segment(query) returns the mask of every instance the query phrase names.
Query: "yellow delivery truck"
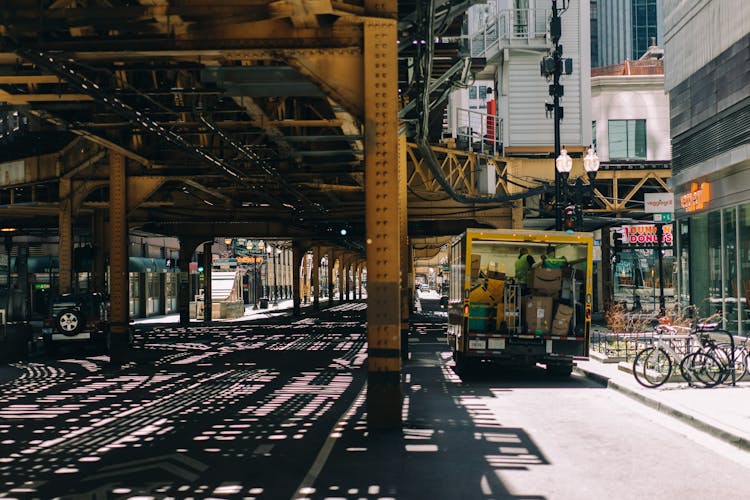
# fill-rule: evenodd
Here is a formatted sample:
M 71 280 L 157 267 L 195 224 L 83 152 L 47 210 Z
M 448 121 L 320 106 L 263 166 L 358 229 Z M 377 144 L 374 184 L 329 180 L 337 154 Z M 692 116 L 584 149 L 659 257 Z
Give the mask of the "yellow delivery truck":
M 499 366 L 531 366 L 542 363 L 551 375 L 569 376 L 575 360 L 588 358 L 592 303 L 592 273 L 593 233 L 521 230 L 470 229 L 452 241 L 450 251 L 450 278 L 448 340 L 459 373 L 480 362 L 493 362 Z

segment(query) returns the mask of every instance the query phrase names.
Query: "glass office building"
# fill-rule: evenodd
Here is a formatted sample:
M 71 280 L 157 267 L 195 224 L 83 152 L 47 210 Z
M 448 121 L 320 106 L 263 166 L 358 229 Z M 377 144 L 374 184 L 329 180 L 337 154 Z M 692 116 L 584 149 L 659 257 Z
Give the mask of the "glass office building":
M 676 224 L 677 238 L 677 266 L 679 286 L 679 301 L 683 306 L 696 305 L 699 317 L 717 316 L 722 319 L 724 328 L 734 333 L 743 334 L 750 332 L 750 195 L 747 191 L 750 186 L 750 171 L 745 170 L 721 179 L 692 183 L 690 189 L 678 196 L 680 217 Z M 739 198 L 745 199 L 740 204 L 732 201 Z
M 747 335 L 750 330 L 750 69 L 746 57 L 750 50 L 750 4 L 744 0 L 723 0 L 719 2 L 706 1 L 670 3 L 665 15 L 666 46 L 664 55 L 679 64 L 666 65 L 665 88 L 669 95 L 673 158 L 671 186 L 675 196 L 675 206 L 679 300 L 681 304 L 698 306 L 700 318 L 715 314 L 721 316 L 724 329 Z

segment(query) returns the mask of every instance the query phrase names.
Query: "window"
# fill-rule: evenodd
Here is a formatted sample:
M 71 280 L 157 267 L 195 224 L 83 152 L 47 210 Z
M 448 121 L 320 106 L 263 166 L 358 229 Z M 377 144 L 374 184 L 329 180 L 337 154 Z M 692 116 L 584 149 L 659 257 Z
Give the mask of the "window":
M 473 86 L 469 87 L 469 98 L 472 99 L 476 99 L 477 97 L 477 87 Z
M 479 89 L 479 98 L 482 99 L 486 99 L 487 95 L 487 87 L 485 86 L 480 86 Z
M 529 5 L 528 0 L 514 0 L 514 18 L 515 16 L 514 25 L 514 35 L 523 37 L 528 35 L 528 27 Z
M 658 34 L 657 25 L 657 0 L 633 0 L 631 9 L 632 27 L 632 51 L 630 58 L 636 60 L 640 58 L 647 50 L 652 43 L 652 38 L 656 38 Z
M 596 121 L 592 121 L 592 145 L 594 150 L 596 151 L 597 149 L 597 144 L 596 125 Z
M 608 124 L 609 153 L 610 159 L 646 159 L 646 120 L 610 120 Z

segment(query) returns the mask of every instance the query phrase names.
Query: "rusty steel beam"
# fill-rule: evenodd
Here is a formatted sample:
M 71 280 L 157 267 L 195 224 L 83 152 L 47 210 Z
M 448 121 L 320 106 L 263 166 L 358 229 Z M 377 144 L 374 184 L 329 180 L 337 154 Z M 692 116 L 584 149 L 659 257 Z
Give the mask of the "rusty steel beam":
M 399 184 L 397 74 L 398 76 L 396 22 L 383 19 L 365 21 L 365 62 L 364 67 L 366 152 L 365 156 L 366 247 L 368 267 L 368 380 L 367 403 L 368 427 L 375 429 L 392 429 L 401 427 L 400 350 L 400 267 Z
M 109 215 L 110 225 L 110 337 L 109 341 L 110 349 L 110 366 L 116 369 L 121 368 L 129 359 L 129 297 L 128 256 L 129 252 L 127 214 L 127 183 L 126 158 L 120 154 L 110 151 L 110 206 Z

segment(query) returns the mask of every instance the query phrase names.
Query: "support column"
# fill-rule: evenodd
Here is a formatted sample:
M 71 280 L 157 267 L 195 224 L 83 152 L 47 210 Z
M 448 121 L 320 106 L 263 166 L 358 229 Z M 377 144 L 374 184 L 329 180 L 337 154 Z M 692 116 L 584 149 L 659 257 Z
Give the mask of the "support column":
M 347 261 L 345 272 L 345 298 L 346 302 L 351 302 L 351 291 L 352 273 L 351 271 L 352 267 L 352 263 L 351 259 Z
M 212 320 L 212 296 L 211 292 L 212 256 L 212 251 L 213 241 L 204 243 L 203 247 L 204 263 L 203 261 L 204 273 L 204 323 L 210 323 Z
M 356 269 L 356 273 L 357 285 L 355 291 L 355 297 L 358 301 L 362 299 L 362 273 L 363 263 L 359 262 Z
M 304 248 L 297 244 L 293 244 L 292 251 L 292 271 L 293 277 L 292 281 L 293 311 L 293 316 L 301 316 L 302 289 L 302 278 L 301 274 L 303 269 L 303 264 L 302 260 L 305 254 Z
M 409 280 L 409 257 L 408 220 L 407 187 L 407 147 L 405 134 L 400 134 L 398 142 L 398 169 L 399 181 L 398 190 L 399 212 L 399 243 L 400 257 L 399 261 L 400 275 L 400 334 L 401 360 L 406 362 L 409 358 L 409 347 L 408 343 L 410 324 L 410 316 L 411 308 Z
M 285 268 L 286 276 L 286 291 L 285 291 L 287 299 L 293 299 L 293 282 L 295 278 L 293 267 L 294 267 L 291 262 L 294 256 L 293 249 L 288 249 L 285 254 L 286 264 Z
M 313 248 L 313 260 L 312 265 L 311 278 L 313 293 L 313 304 L 314 310 L 319 310 L 320 306 L 319 304 L 320 288 L 319 264 L 320 262 L 320 246 Z
M 400 284 L 399 269 L 400 259 L 399 192 L 398 122 L 397 81 L 398 77 L 397 56 L 397 34 L 396 21 L 391 19 L 365 20 L 364 86 L 365 90 L 365 168 L 366 228 L 368 275 L 368 305 L 367 309 L 368 357 L 367 424 L 370 429 L 393 429 L 401 427 L 402 397 L 400 383 Z M 395 2 L 368 2 L 366 8 L 384 9 Z
M 60 178 L 59 183 L 59 196 L 60 200 L 58 217 L 59 243 L 59 261 L 58 292 L 62 294 L 72 293 L 73 242 L 72 227 L 73 218 L 72 215 L 73 203 L 71 179 L 67 178 Z
M 127 209 L 127 182 L 126 161 L 123 155 L 109 151 L 110 235 L 110 364 L 111 368 L 121 368 L 129 359 L 129 319 L 128 244 Z
M 524 211 L 523 204 L 523 200 L 516 200 L 512 202 L 511 211 L 511 225 L 512 229 L 523 229 Z
M 189 266 L 192 256 L 199 242 L 192 238 L 181 236 L 179 238 L 179 256 L 178 263 L 180 271 L 179 274 L 178 305 L 180 316 L 180 325 L 184 326 L 188 326 L 190 322 L 190 312 L 189 307 L 191 296 Z
M 334 296 L 333 298 L 334 290 L 334 275 L 333 270 L 334 272 L 335 257 L 334 259 L 332 248 L 329 248 L 327 255 L 328 255 L 328 302 L 329 306 L 333 304 Z
M 303 303 L 306 304 L 310 302 L 310 284 L 311 278 L 309 256 L 306 249 L 302 256 L 302 271 L 303 275 L 302 281 L 303 299 Z
M 339 303 L 344 303 L 344 293 L 345 287 L 344 283 L 345 277 L 345 256 L 342 252 L 339 257 L 339 265 L 338 269 L 339 271 L 338 275 L 339 293 Z
M 597 277 L 599 294 L 598 307 L 595 311 L 600 312 L 607 312 L 613 304 L 614 295 L 612 273 L 612 261 L 614 257 L 610 241 L 611 237 L 611 232 L 609 227 L 605 227 L 601 229 L 601 260 L 597 269 Z
M 108 252 L 107 243 L 108 239 L 107 230 L 107 226 L 105 222 L 105 212 L 102 210 L 96 210 L 94 214 L 93 221 L 94 244 L 95 248 L 94 259 L 94 280 L 96 292 L 106 292 L 106 255 Z

